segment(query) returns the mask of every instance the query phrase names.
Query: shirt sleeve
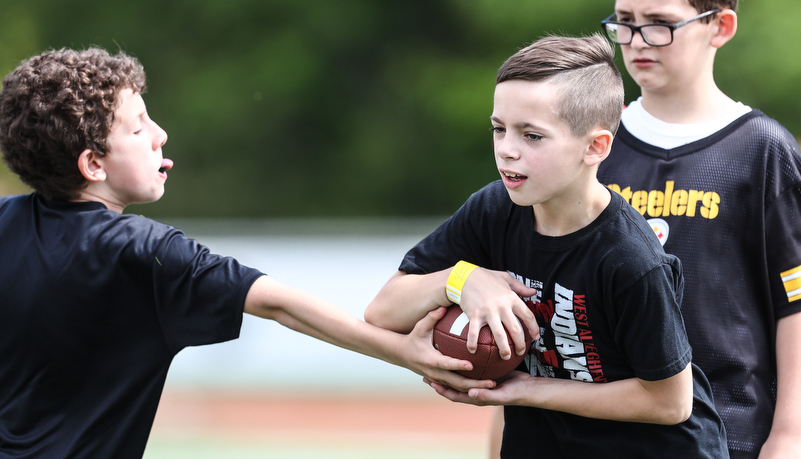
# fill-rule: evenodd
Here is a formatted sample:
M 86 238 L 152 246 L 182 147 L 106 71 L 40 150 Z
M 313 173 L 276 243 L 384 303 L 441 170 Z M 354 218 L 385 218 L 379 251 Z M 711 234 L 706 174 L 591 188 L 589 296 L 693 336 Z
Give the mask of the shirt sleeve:
M 777 319 L 801 311 L 801 154 L 797 143 L 786 130 L 782 130 L 783 135 L 769 143 L 772 152 L 769 156 L 766 187 L 765 238 L 769 282 L 774 310 L 774 314 Z
M 492 268 L 492 251 L 498 252 L 504 243 L 503 235 L 499 234 L 504 227 L 502 222 L 506 220 L 511 211 L 511 203 L 505 190 L 500 182 L 493 182 L 470 196 L 468 200 L 448 219 L 407 253 L 398 269 L 410 274 L 423 274 L 438 271 L 452 266 L 462 259 L 485 268 Z
M 691 362 L 692 354 L 680 310 L 683 288 L 683 279 L 677 266 L 666 263 L 662 263 L 649 271 L 616 297 L 614 301 L 617 319 L 613 326 L 613 332 L 619 348 L 624 350 L 636 376 L 641 379 L 651 381 L 666 379 L 679 373 Z
M 463 208 L 462 208 L 407 252 L 398 268 L 409 274 L 425 274 L 441 270 L 453 265 L 463 257 L 468 259 L 472 258 L 464 250 L 460 250 L 455 241 L 463 240 Z
M 242 322 L 245 298 L 251 286 L 262 273 L 242 265 L 232 258 L 213 254 L 207 248 L 196 241 L 185 237 L 179 230 L 168 232 L 159 245 L 153 260 L 153 279 L 155 302 L 164 337 L 170 347 L 177 351 L 184 347 L 215 343 L 238 338 Z

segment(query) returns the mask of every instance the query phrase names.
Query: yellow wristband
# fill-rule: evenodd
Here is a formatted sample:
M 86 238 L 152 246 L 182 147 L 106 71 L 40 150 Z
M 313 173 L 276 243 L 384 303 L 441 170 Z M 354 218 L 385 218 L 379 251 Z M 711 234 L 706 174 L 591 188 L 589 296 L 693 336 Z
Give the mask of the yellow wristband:
M 467 279 L 472 272 L 477 266 L 471 263 L 464 261 L 459 261 L 452 269 L 447 280 L 446 293 L 447 296 L 450 301 L 456 304 L 460 304 L 462 290 Z

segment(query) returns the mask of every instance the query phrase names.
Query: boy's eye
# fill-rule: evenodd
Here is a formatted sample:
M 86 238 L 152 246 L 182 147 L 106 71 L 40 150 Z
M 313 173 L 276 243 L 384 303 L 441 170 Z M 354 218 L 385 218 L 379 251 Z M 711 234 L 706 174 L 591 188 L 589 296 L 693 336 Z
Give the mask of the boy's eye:
M 542 136 L 537 134 L 529 133 L 524 135 L 525 138 L 530 141 L 537 141 L 542 139 L 544 137 Z
M 505 133 L 505 128 L 500 127 L 496 126 L 492 126 L 491 131 L 495 134 Z

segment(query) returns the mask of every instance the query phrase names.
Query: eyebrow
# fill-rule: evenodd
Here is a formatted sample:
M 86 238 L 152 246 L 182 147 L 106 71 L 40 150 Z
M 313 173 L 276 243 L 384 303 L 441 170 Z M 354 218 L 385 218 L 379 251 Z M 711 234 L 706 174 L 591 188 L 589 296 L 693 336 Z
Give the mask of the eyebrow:
M 667 22 L 677 22 L 681 20 L 675 14 L 662 12 L 653 12 L 649 13 L 646 13 L 642 15 L 646 20 L 652 22 L 655 20 L 663 20 Z M 628 10 L 615 10 L 616 16 L 633 16 L 632 12 Z
M 522 122 L 516 123 L 511 126 L 517 129 L 523 130 L 527 129 L 544 130 L 544 129 L 537 126 L 528 122 Z M 494 116 L 490 116 L 490 120 L 498 124 L 504 124 L 500 119 Z

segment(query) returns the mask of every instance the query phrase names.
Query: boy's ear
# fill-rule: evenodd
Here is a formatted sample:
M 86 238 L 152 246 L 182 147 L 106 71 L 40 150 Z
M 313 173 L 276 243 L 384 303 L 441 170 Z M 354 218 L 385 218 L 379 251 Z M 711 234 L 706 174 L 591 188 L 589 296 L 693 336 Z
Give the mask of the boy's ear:
M 609 130 L 603 129 L 599 129 L 592 132 L 590 136 L 590 143 L 584 157 L 585 164 L 592 166 L 600 164 L 609 154 L 614 136 Z
M 92 150 L 86 149 L 80 153 L 78 160 L 78 168 L 85 179 L 91 182 L 98 182 L 106 180 L 106 172 L 103 164 L 102 157 Z
M 736 12 L 730 9 L 725 9 L 717 14 L 715 19 L 717 26 L 717 30 L 710 43 L 712 47 L 717 48 L 721 47 L 733 38 L 737 30 L 738 21 Z

